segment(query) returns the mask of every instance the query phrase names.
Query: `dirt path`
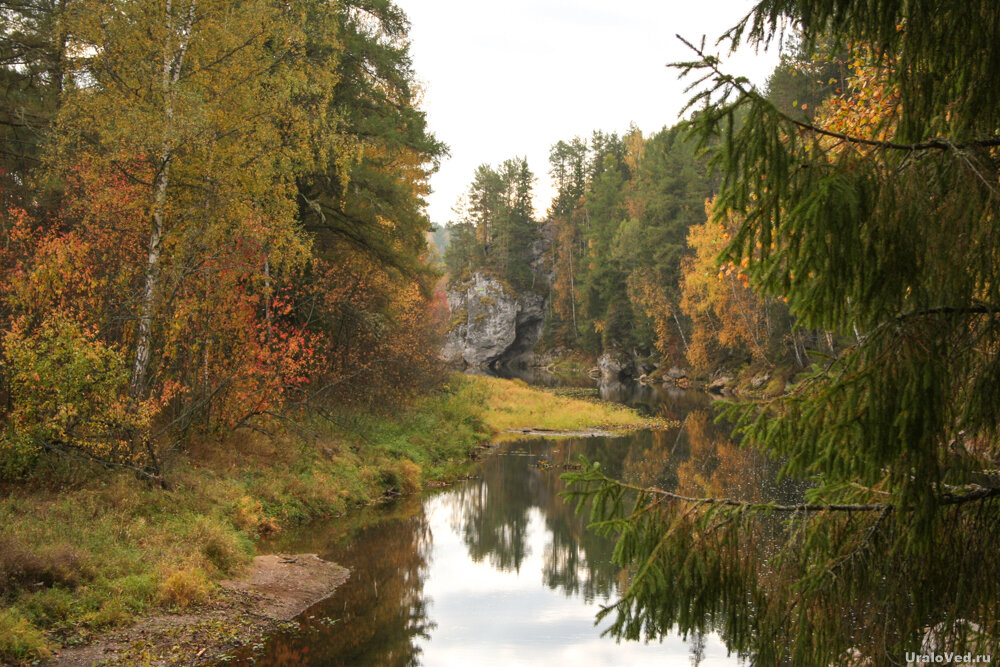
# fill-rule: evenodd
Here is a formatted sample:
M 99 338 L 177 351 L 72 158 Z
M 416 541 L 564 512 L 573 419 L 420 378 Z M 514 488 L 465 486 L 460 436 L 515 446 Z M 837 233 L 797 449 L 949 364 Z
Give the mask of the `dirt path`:
M 348 570 L 310 554 L 289 555 L 277 554 L 256 557 L 247 577 L 221 583 L 222 593 L 210 604 L 191 613 L 154 616 L 142 619 L 133 626 L 113 632 L 88 646 L 63 650 L 45 664 L 72 667 L 97 664 L 124 665 L 142 664 L 161 665 L 192 665 L 213 662 L 224 654 L 261 638 L 277 629 L 310 606 L 330 596 L 349 576 Z

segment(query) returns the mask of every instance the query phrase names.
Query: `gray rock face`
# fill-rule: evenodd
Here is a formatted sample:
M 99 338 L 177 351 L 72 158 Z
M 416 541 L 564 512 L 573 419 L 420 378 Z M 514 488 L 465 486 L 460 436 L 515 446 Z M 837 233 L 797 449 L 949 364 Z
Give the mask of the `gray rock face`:
M 493 365 L 515 365 L 529 363 L 533 355 L 533 349 L 544 331 L 545 301 L 541 295 L 530 292 L 519 295 L 510 294 L 500 282 L 477 272 L 471 280 L 448 290 L 447 297 L 453 323 L 441 355 L 446 362 L 476 367 L 485 367 Z
M 519 297 L 518 302 L 520 307 L 515 320 L 515 334 L 513 342 L 501 356 L 498 361 L 503 365 L 509 366 L 526 365 L 532 363 L 534 359 L 534 348 L 541 338 L 544 331 L 545 315 L 545 297 L 532 292 L 526 292 Z
M 621 380 L 625 370 L 631 368 L 631 360 L 622 354 L 608 352 L 598 357 L 598 368 L 600 369 L 602 379 L 605 383 L 612 382 L 617 382 Z

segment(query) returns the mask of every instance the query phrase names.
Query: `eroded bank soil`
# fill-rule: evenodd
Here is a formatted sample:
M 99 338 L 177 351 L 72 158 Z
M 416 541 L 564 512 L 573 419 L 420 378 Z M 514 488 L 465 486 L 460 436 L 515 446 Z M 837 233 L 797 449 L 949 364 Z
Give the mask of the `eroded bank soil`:
M 310 606 L 328 597 L 347 579 L 349 572 L 344 568 L 319 558 L 314 554 L 273 554 L 256 557 L 246 578 L 221 582 L 222 591 L 212 603 L 186 614 L 165 614 L 142 619 L 133 626 L 115 631 L 88 646 L 65 649 L 48 661 L 48 665 L 72 667 L 98 664 L 121 665 L 147 664 L 156 665 L 193 665 L 214 662 L 223 654 L 258 640 L 277 629 Z

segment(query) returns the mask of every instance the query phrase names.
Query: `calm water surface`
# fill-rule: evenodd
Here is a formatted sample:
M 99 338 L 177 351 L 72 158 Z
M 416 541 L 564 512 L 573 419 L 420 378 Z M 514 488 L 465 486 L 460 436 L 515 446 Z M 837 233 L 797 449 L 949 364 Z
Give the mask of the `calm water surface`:
M 297 629 L 271 637 L 262 651 L 238 655 L 236 664 L 291 665 L 691 665 L 742 665 L 715 633 L 690 637 L 671 636 L 658 643 L 615 642 L 594 622 L 601 605 L 614 601 L 626 576 L 611 561 L 613 542 L 585 530 L 586 520 L 557 495 L 566 485 L 558 476 L 584 456 L 601 462 L 611 476 L 670 488 L 725 491 L 730 497 L 756 497 L 767 491 L 774 472 L 766 461 L 731 446 L 725 430 L 713 424 L 705 395 L 681 392 L 665 393 L 647 387 L 602 387 L 602 396 L 683 421 L 683 428 L 626 437 L 519 441 L 505 445 L 483 462 L 478 478 L 421 498 L 410 498 L 287 534 L 269 545 L 277 552 L 313 552 L 352 569 L 351 577 L 332 597 L 300 615 Z

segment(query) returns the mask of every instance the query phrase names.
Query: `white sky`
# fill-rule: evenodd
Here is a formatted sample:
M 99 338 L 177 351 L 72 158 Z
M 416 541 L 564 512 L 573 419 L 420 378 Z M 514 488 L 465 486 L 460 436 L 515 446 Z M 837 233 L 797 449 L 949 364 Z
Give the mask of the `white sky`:
M 634 121 L 647 135 L 675 122 L 686 98 L 676 72 L 665 65 L 694 57 L 674 36 L 677 32 L 696 44 L 706 34 L 710 44 L 750 10 L 753 0 L 507 0 L 498 3 L 481 0 L 396 0 L 412 21 L 411 48 L 416 74 L 426 87 L 424 105 L 431 129 L 452 151 L 430 183 L 435 191 L 429 198 L 430 219 L 439 225 L 453 219 L 451 208 L 466 190 L 478 165 L 485 163 L 495 165 L 510 157 L 525 156 L 537 178 L 535 212 L 543 216 L 553 195 L 548 174 L 548 148 L 559 140 L 590 136 L 593 130 L 625 132 Z M 750 49 L 733 56 L 726 69 L 762 85 L 778 60 L 775 48 L 770 53 L 757 55 Z

